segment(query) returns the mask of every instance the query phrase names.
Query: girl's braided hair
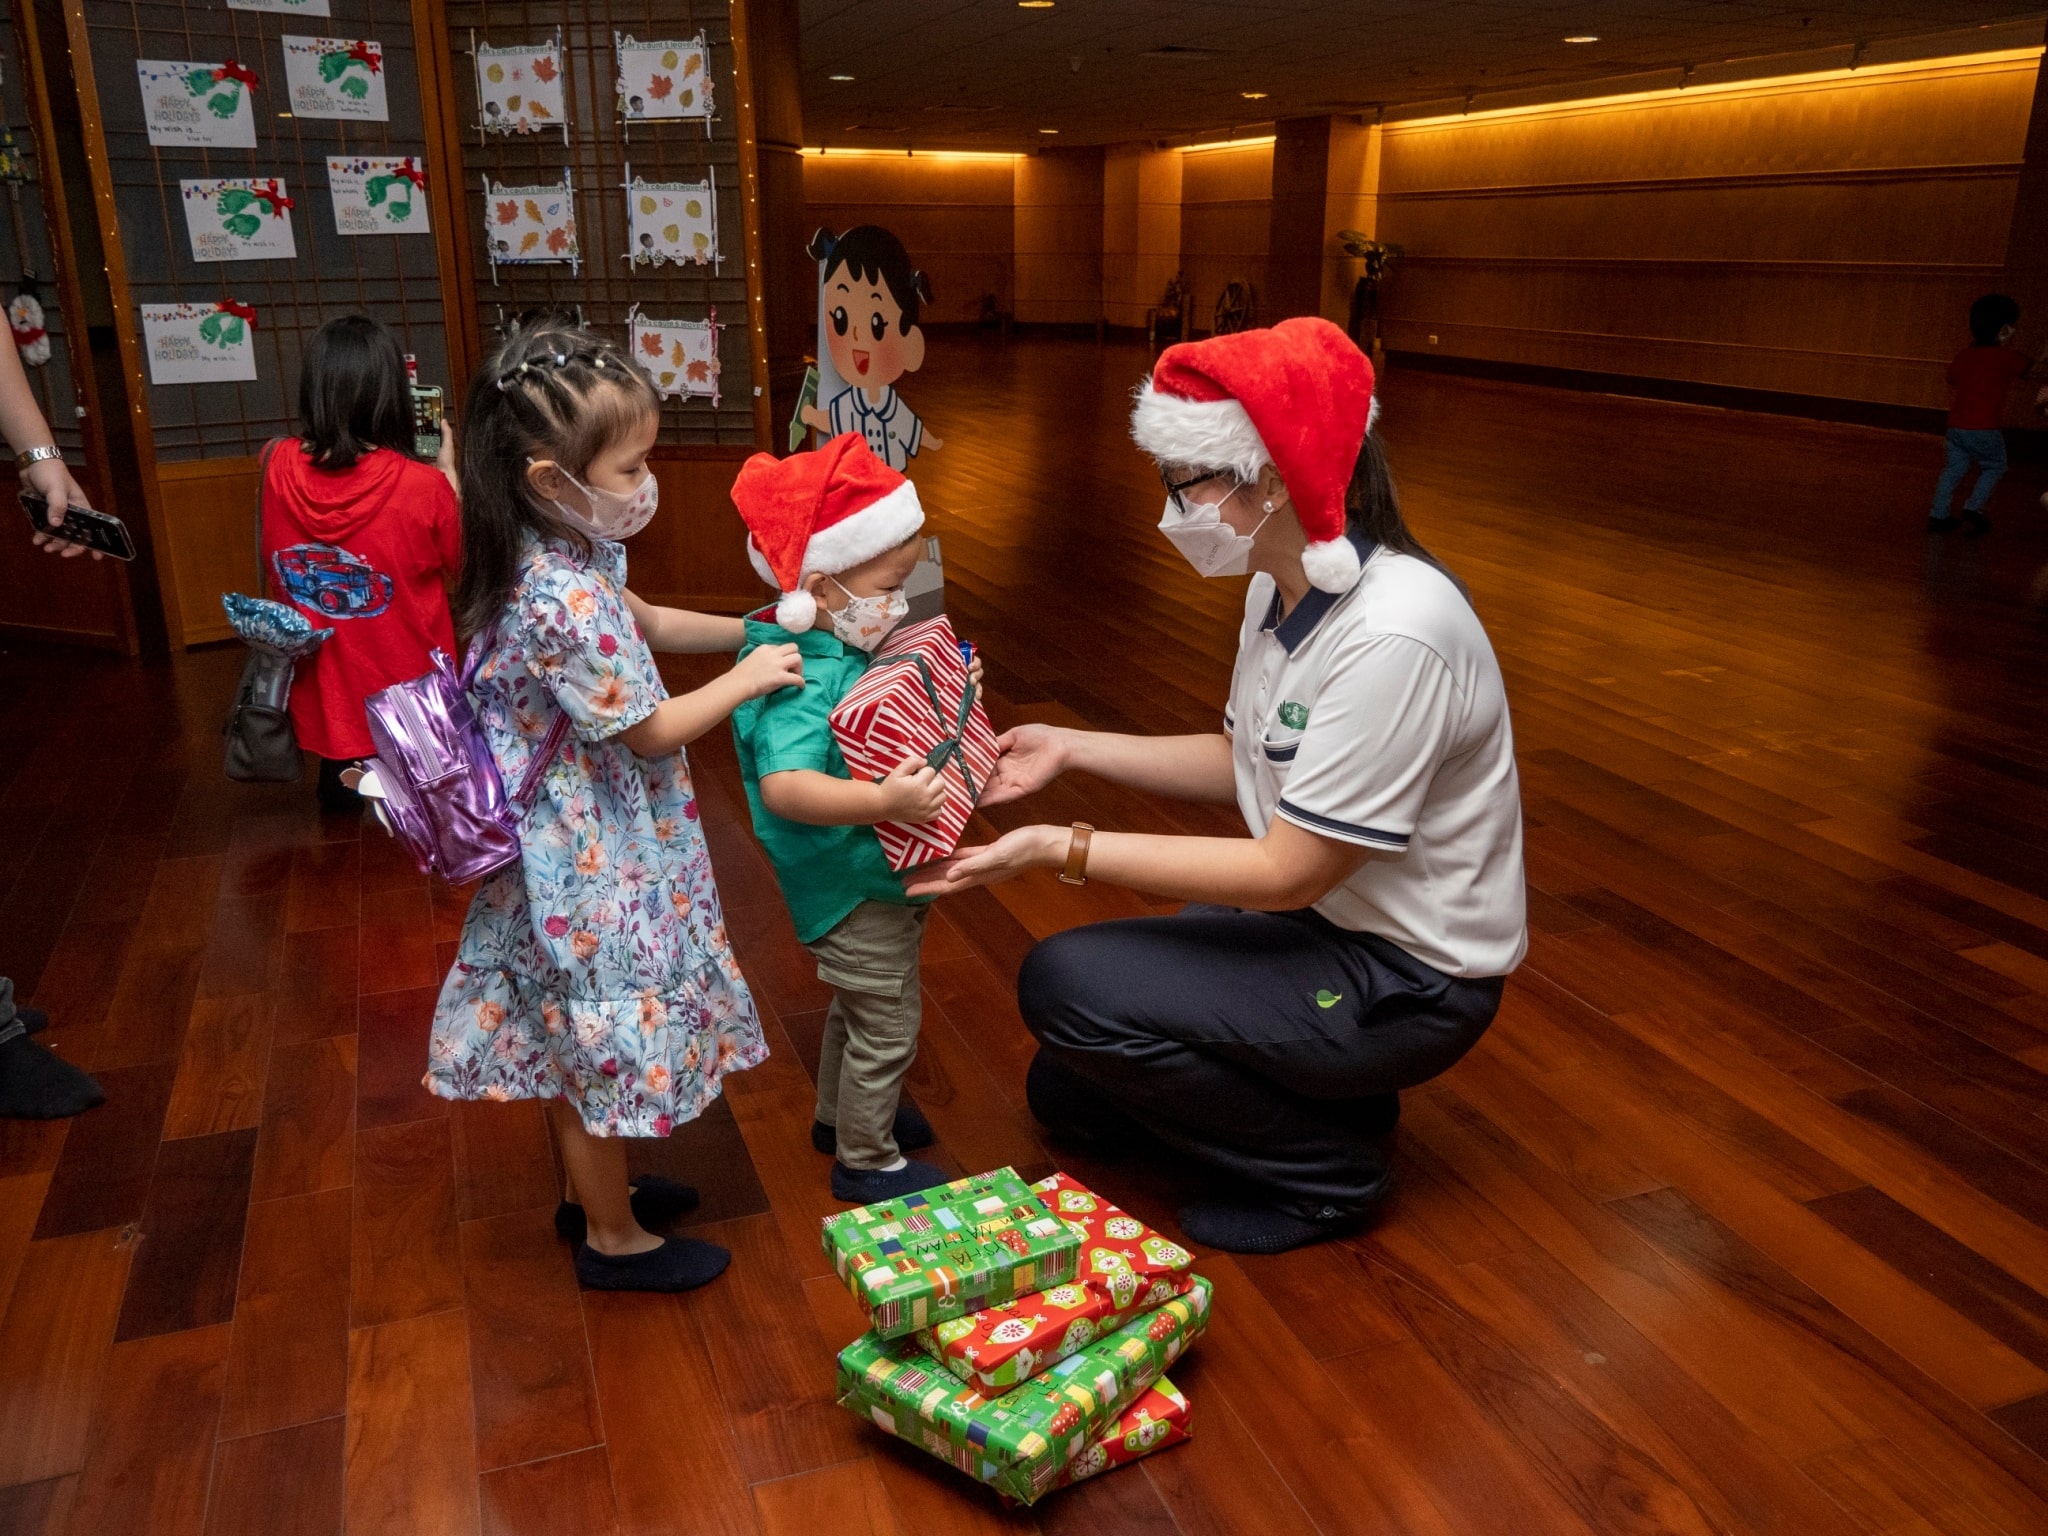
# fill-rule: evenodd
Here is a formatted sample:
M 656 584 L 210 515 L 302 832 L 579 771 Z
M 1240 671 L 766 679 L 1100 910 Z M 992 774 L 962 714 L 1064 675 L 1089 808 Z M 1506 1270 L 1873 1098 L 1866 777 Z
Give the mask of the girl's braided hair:
M 660 410 L 660 399 L 649 379 L 621 348 L 586 328 L 546 316 L 514 325 L 483 365 L 468 392 L 459 447 L 461 457 L 463 560 L 455 595 L 455 620 L 463 636 L 480 634 L 497 619 L 516 584 L 524 532 L 588 543 L 536 497 L 526 477 L 530 461 L 549 459 L 580 479 L 600 452 Z

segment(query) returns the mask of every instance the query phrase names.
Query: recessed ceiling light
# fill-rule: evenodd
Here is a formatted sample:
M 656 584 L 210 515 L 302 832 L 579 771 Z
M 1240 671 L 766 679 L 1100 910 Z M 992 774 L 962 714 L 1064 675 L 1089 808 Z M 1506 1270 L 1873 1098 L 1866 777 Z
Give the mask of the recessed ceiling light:
M 1056 0 L 1017 0 L 1019 8 L 1034 9 L 1046 9 L 1053 8 Z
M 1253 100 L 1257 100 L 1266 99 L 1268 93 L 1261 91 L 1256 91 L 1249 90 L 1240 92 L 1242 99 Z
M 833 74 L 828 76 L 829 81 L 843 83 L 852 83 L 856 78 L 850 74 Z
M 1567 44 L 1579 45 L 1596 43 L 1600 40 L 1597 35 L 1587 34 L 1565 36 L 1562 41 Z
M 1041 128 L 1037 131 L 1043 135 L 1056 135 L 1061 131 L 1056 128 Z

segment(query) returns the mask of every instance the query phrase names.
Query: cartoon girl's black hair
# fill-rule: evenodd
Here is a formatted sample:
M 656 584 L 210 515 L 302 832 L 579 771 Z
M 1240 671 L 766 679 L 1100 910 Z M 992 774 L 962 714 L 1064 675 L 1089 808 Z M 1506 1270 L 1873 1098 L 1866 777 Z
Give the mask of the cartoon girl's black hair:
M 835 236 L 829 229 L 818 228 L 807 247 L 810 256 L 825 263 L 824 281 L 843 266 L 857 281 L 882 282 L 902 311 L 901 325 L 905 333 L 919 322 L 920 303 L 929 304 L 935 299 L 928 275 L 913 268 L 906 249 L 894 234 L 876 225 L 857 226 Z

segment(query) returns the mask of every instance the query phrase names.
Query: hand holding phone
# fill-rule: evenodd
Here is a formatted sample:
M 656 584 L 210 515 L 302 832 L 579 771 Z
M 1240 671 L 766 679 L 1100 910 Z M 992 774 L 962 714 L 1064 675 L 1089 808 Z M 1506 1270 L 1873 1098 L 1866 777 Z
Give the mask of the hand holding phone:
M 49 503 L 39 492 L 23 488 L 19 497 L 35 533 L 80 546 L 99 555 L 109 555 L 125 561 L 133 561 L 136 552 L 129 532 L 119 518 L 80 504 L 70 504 L 60 525 L 52 527 L 48 519 Z

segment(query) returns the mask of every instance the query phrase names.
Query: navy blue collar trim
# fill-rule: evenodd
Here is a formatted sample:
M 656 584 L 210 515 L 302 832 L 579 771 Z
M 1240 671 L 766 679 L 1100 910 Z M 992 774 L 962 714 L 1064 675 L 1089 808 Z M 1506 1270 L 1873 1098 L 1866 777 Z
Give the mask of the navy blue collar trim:
M 1281 598 L 1277 588 L 1261 629 L 1271 632 L 1289 655 L 1293 655 L 1315 630 L 1326 615 L 1347 593 L 1332 593 L 1311 587 L 1291 612 L 1281 619 Z M 1347 533 L 1347 537 L 1357 551 L 1362 568 L 1376 550 L 1375 541 Z

